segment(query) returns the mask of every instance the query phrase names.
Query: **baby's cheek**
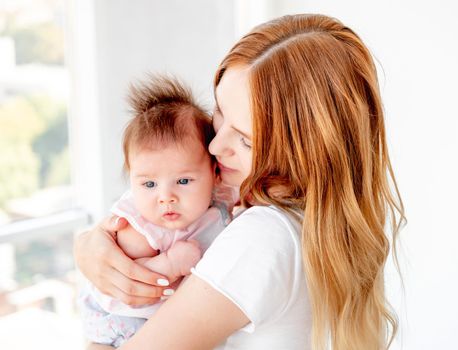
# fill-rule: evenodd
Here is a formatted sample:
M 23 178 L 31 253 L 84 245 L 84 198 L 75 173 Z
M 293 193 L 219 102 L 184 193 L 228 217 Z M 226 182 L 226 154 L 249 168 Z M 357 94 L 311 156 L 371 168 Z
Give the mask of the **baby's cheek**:
M 194 220 L 195 220 L 205 213 L 209 207 L 211 202 L 211 191 L 210 194 L 206 194 L 201 191 L 202 192 L 197 192 L 196 195 L 188 197 L 186 208 L 187 206 L 187 209 L 188 213 L 192 215 L 193 219 Z
M 152 196 L 148 196 L 142 195 L 144 196 L 138 196 L 135 201 L 135 205 L 140 214 L 146 219 L 150 221 L 153 221 L 155 212 L 156 211 L 155 206 L 154 199 L 150 197 Z
M 211 204 L 213 192 L 213 183 L 212 186 L 205 186 L 205 187 L 201 189 L 199 199 L 199 201 L 203 207 L 207 207 Z

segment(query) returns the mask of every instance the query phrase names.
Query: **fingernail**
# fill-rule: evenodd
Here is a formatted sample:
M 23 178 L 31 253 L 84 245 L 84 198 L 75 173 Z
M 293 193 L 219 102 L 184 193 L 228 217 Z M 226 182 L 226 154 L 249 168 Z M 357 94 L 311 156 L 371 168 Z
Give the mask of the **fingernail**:
M 174 294 L 174 290 L 172 289 L 166 289 L 163 291 L 163 295 L 166 296 L 170 296 Z
M 169 299 L 169 296 L 161 296 L 160 299 L 161 301 L 165 301 L 165 300 Z
M 122 217 L 117 217 L 115 221 L 115 225 L 118 225 L 121 218 Z
M 160 278 L 162 279 L 158 279 L 157 282 L 157 284 L 160 286 L 169 286 L 169 284 L 170 284 L 168 280 L 164 279 Z

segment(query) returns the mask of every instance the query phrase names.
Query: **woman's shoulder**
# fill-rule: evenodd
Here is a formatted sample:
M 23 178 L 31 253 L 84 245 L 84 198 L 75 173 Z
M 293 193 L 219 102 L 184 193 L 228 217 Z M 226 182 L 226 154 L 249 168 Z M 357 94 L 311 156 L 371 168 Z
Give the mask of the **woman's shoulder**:
M 282 209 L 272 205 L 268 206 L 254 206 L 247 209 L 234 219 L 233 223 L 237 223 L 240 225 L 254 224 L 258 226 L 267 227 L 272 227 L 276 229 L 288 230 L 293 231 L 297 231 L 300 223 L 296 221 L 291 214 Z
M 257 219 L 261 218 L 266 219 L 270 221 L 276 221 L 280 220 L 281 221 L 290 219 L 290 215 L 285 210 L 273 205 L 266 206 L 256 205 L 258 206 L 253 206 L 243 211 L 238 217 L 248 216 L 252 219 Z
M 206 282 L 236 304 L 247 316 L 251 322 L 244 330 L 250 333 L 258 326 L 279 319 L 284 313 L 288 311 L 287 306 L 295 302 L 295 297 L 304 280 L 302 269 L 302 264 L 299 227 L 285 211 L 273 206 L 255 206 L 246 210 L 231 222 L 214 241 L 195 268 L 191 270 L 193 274 Z
M 263 246 L 284 246 L 284 248 L 295 249 L 299 249 L 300 231 L 300 223 L 295 220 L 292 216 L 285 211 L 275 206 L 254 206 L 247 209 L 233 220 L 225 230 L 221 233 L 217 239 L 228 241 L 240 240 L 243 245 L 255 244 Z

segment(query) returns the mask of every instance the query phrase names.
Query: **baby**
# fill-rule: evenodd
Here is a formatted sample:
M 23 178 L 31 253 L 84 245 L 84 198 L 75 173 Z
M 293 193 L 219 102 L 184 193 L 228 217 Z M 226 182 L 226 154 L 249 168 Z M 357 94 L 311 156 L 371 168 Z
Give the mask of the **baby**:
M 230 221 L 232 208 L 236 200 L 235 190 L 220 185 L 216 186 L 215 162 L 208 152 L 208 146 L 214 134 L 210 118 L 194 101 L 190 92 L 176 81 L 162 77 L 153 77 L 147 82 L 132 88 L 129 99 L 134 115 L 124 133 L 123 147 L 125 168 L 129 173 L 130 189 L 113 205 L 112 213 L 128 220 L 129 226 L 117 233 L 117 243 L 129 257 L 152 270 L 167 276 L 171 283 L 190 273 L 190 269 L 194 267 L 213 240 Z M 80 300 L 86 336 L 90 341 L 118 347 L 135 333 L 157 309 L 161 303 L 133 308 L 100 292 L 90 283 L 81 293 Z

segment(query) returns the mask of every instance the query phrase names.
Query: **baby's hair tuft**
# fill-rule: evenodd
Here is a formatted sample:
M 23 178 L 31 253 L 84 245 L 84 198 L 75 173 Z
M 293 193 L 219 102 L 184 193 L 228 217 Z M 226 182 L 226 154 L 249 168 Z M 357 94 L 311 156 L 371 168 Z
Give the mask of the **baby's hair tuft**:
M 168 77 L 164 75 L 154 74 L 149 74 L 147 80 L 145 81 L 130 85 L 130 91 L 128 97 L 129 104 L 135 115 L 139 115 L 148 111 L 153 108 L 163 105 L 194 105 L 196 104 L 189 88 L 184 85 L 176 77 Z
M 177 144 L 186 145 L 189 140 L 196 139 L 202 144 L 204 150 L 208 153 L 208 146 L 214 136 L 214 132 L 210 116 L 203 108 L 196 103 L 190 89 L 176 78 L 155 74 L 149 74 L 147 80 L 132 84 L 127 98 L 133 115 L 124 132 L 123 148 L 124 154 L 124 166 L 126 170 L 130 170 L 129 155 L 133 147 L 139 148 L 144 147 L 154 148 L 167 146 L 169 144 Z

